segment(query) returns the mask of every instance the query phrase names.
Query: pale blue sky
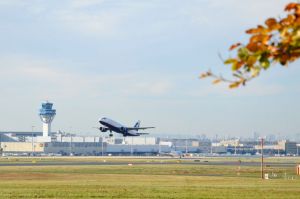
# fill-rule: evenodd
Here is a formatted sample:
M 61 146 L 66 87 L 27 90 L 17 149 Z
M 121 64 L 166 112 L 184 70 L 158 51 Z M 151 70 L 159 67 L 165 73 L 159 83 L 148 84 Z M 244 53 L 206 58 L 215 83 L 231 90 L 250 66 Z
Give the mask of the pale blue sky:
M 284 13 L 283 9 L 288 0 L 253 0 L 249 1 L 233 0 L 106 0 L 26 0 L 0 0 L 0 78 L 1 102 L 0 130 L 30 130 L 32 125 L 36 125 L 36 130 L 41 130 L 41 124 L 37 115 L 41 101 L 47 99 L 53 102 L 58 114 L 53 123 L 53 130 L 61 129 L 67 131 L 71 128 L 76 132 L 98 132 L 90 128 L 97 125 L 98 118 L 105 116 L 113 118 L 125 124 L 133 124 L 137 119 L 141 119 L 143 125 L 153 125 L 157 127 L 152 133 L 195 134 L 245 136 L 251 136 L 255 130 L 261 134 L 269 134 L 294 135 L 300 132 L 300 95 L 299 62 L 293 63 L 288 68 L 274 67 L 244 88 L 232 91 L 227 89 L 225 85 L 213 86 L 209 80 L 199 80 L 197 75 L 210 68 L 226 75 L 229 71 L 218 58 L 218 53 L 225 57 L 230 55 L 228 48 L 231 44 L 246 40 L 245 30 L 262 22 L 269 16 L 278 17 Z

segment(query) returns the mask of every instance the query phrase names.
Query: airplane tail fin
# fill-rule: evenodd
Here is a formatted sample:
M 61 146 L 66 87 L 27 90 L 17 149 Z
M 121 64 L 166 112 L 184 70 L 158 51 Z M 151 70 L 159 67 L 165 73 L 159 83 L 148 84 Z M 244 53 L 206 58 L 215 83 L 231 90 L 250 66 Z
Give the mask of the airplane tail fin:
M 139 128 L 140 126 L 141 121 L 140 120 L 136 122 L 134 126 L 134 128 Z

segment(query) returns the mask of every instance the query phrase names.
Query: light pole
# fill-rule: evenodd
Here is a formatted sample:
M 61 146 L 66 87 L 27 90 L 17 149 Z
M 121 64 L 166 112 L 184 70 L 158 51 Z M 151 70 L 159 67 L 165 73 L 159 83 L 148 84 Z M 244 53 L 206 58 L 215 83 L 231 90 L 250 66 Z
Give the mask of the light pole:
M 185 144 L 185 152 L 187 155 L 188 152 L 187 139 L 186 137 Z
M 72 154 L 72 134 L 70 132 L 70 157 Z
M 264 179 L 264 158 L 263 151 L 264 143 L 264 139 L 265 138 L 261 137 L 261 179 Z
M 34 132 L 33 134 L 34 130 L 34 127 L 36 127 L 32 125 L 31 127 L 32 129 L 31 128 L 32 132 L 32 141 L 31 139 L 32 143 L 32 156 L 34 156 L 34 140 L 33 142 Z
M 0 155 L 1 157 L 3 153 L 2 142 L 2 137 L 0 132 Z
M 70 140 L 70 144 L 69 142 L 70 146 L 70 154 L 69 154 L 71 157 L 72 153 L 72 126 L 70 126 L 70 134 L 69 132 Z
M 133 137 L 131 137 L 130 153 L 132 157 L 133 154 Z
M 104 155 L 103 148 L 103 144 L 104 138 L 103 140 L 103 135 L 101 135 L 101 149 L 102 157 Z
M 236 142 L 234 146 L 235 148 L 234 153 L 236 156 L 237 153 Z
M 160 139 L 158 144 L 159 144 L 158 154 L 162 153 L 161 152 L 161 150 Z

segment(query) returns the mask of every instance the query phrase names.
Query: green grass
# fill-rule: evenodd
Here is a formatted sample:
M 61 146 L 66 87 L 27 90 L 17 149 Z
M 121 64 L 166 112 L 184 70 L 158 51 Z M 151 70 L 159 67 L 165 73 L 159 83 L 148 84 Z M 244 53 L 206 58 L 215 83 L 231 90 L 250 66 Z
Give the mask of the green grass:
M 265 168 L 268 173 L 276 173 L 278 177 L 268 180 L 260 180 L 260 167 L 241 167 L 239 170 L 237 166 L 216 166 L 176 164 L 142 165 L 135 165 L 134 162 L 132 166 L 102 166 L 15 166 L 10 167 L 0 166 L 0 198 L 203 198 L 207 199 L 228 198 L 232 199 L 239 198 L 251 199 L 256 198 L 277 198 L 288 199 L 299 198 L 300 192 L 300 178 L 295 176 L 294 168 L 288 167 Z

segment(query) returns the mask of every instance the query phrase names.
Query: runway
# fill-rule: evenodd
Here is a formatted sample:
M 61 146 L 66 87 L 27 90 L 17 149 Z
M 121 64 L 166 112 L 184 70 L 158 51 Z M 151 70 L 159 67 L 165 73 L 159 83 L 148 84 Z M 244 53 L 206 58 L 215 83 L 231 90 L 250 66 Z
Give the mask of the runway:
M 169 162 L 165 161 L 155 162 L 140 162 L 122 161 L 118 162 L 118 161 L 111 162 L 89 161 L 56 161 L 38 162 L 40 161 L 32 162 L 24 162 L 6 163 L 4 162 L 0 163 L 0 167 L 9 166 L 86 166 L 90 165 L 97 166 L 124 166 L 133 165 L 131 166 L 138 165 L 176 165 L 174 164 L 181 165 L 190 165 L 219 166 L 257 166 L 257 167 L 261 166 L 261 162 L 241 162 L 241 163 L 233 161 L 205 161 L 201 162 L 186 161 L 182 161 L 178 159 L 177 162 Z M 264 163 L 266 167 L 296 167 L 296 163 L 285 163 L 272 162 L 268 163 Z

